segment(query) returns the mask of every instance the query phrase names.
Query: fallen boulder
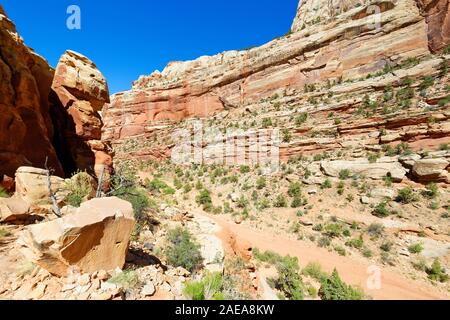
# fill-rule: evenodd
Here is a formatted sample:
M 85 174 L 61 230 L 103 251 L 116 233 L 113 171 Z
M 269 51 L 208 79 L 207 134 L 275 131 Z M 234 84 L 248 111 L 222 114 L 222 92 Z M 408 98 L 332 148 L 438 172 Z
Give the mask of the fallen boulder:
M 418 160 L 413 164 L 412 172 L 413 178 L 420 182 L 439 182 L 447 180 L 447 173 L 446 169 L 450 162 L 445 159 L 441 158 L 436 158 L 432 159 L 424 159 Z
M 132 205 L 128 202 L 115 197 L 109 198 L 97 198 L 84 203 L 74 213 L 52 221 L 30 226 L 22 233 L 18 241 L 22 247 L 22 251 L 27 258 L 55 275 L 64 276 L 70 267 L 78 267 L 82 273 L 91 273 L 101 270 L 113 270 L 124 266 L 131 233 L 135 222 Z
M 0 222 L 5 223 L 21 224 L 30 221 L 31 217 L 30 210 L 30 206 L 24 201 L 20 199 L 16 198 L 0 198 Z
M 20 167 L 16 172 L 15 180 L 16 186 L 16 192 L 15 196 L 21 198 L 30 205 L 44 205 L 51 204 L 50 194 L 48 188 L 48 181 L 47 170 L 30 167 Z M 52 191 L 56 196 L 57 202 L 62 203 L 65 199 L 67 195 L 67 190 L 64 189 L 65 180 L 59 177 L 51 176 L 50 179 Z

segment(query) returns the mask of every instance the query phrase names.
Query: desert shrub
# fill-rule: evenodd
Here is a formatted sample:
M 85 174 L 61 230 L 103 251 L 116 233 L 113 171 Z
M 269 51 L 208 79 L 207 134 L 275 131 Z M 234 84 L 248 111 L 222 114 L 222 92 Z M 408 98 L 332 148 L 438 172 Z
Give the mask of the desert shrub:
M 350 240 L 345 243 L 346 246 L 352 247 L 357 249 L 361 249 L 363 247 L 364 243 L 362 236 L 359 237 L 354 239 L 352 239 Z
M 109 283 L 115 284 L 120 286 L 126 290 L 132 289 L 137 287 L 140 283 L 139 277 L 135 270 L 126 270 L 124 271 L 119 273 L 108 280 Z
M 264 118 L 262 122 L 262 127 L 265 128 L 270 127 L 272 126 L 272 122 L 271 118 Z
M 297 197 L 301 196 L 301 184 L 298 182 L 292 182 L 294 183 L 290 183 L 288 190 L 288 195 L 292 197 Z
M 259 177 L 256 182 L 256 187 L 259 191 L 260 190 L 266 187 L 266 179 L 263 177 Z
M 289 129 L 283 129 L 282 134 L 282 141 L 286 143 L 290 142 L 292 138 L 292 135 Z
M 301 197 L 295 196 L 292 201 L 291 204 L 291 208 L 297 208 L 301 206 L 302 204 L 302 199 L 300 198 Z
M 342 256 L 346 256 L 347 253 L 346 252 L 345 248 L 344 248 L 340 246 L 335 246 L 334 249 L 338 254 Z
M 254 248 L 252 251 L 253 257 L 258 260 L 262 262 L 273 264 L 275 264 L 282 260 L 283 258 L 282 256 L 272 251 L 268 251 L 262 252 L 257 248 Z
M 423 245 L 424 244 L 418 243 L 414 243 L 416 244 L 412 244 L 408 247 L 408 251 L 411 253 L 416 254 L 422 252 L 424 248 Z
M 274 205 L 274 207 L 279 208 L 283 208 L 287 207 L 287 202 L 286 198 L 283 194 L 279 194 L 275 200 Z
M 345 190 L 344 191 L 345 185 L 343 181 L 340 181 L 337 186 L 337 192 L 339 195 L 343 195 Z
M 245 208 L 247 207 L 249 203 L 247 199 L 246 199 L 244 195 L 240 195 L 242 196 L 237 200 L 237 207 L 240 208 Z
M 431 183 L 426 186 L 426 190 L 424 193 L 425 196 L 431 199 L 435 199 L 439 194 L 439 189 L 436 183 Z
M 341 279 L 336 269 L 335 269 L 331 275 L 325 279 L 321 281 L 321 287 L 318 294 L 322 300 L 361 300 L 364 298 L 364 294 L 362 290 L 358 288 L 354 288 L 351 286 L 344 283 Z
M 321 236 L 323 237 L 319 238 L 318 242 L 318 246 L 323 248 L 326 247 L 330 246 L 331 242 L 331 238 L 328 236 Z
M 330 223 L 325 226 L 324 234 L 332 238 L 337 237 L 339 237 L 342 233 L 342 225 L 341 225 L 337 223 Z
M 321 232 L 323 229 L 323 225 L 321 224 L 317 224 L 313 226 L 312 229 L 313 231 L 317 231 Z
M 145 184 L 146 189 L 152 192 L 167 194 L 174 194 L 175 190 L 169 186 L 168 185 L 168 184 L 161 180 L 157 178 L 156 178 L 152 180 L 146 179 Z
M 406 187 L 404 188 L 399 190 L 396 199 L 396 201 L 400 202 L 405 204 L 417 201 L 417 195 L 416 195 L 411 187 Z
M 206 189 L 204 189 L 200 191 L 196 198 L 196 203 L 199 205 L 203 206 L 203 209 L 206 211 L 210 208 L 212 207 L 212 201 L 210 191 Z
M 374 208 L 373 213 L 375 216 L 382 217 L 386 217 L 390 215 L 390 212 L 388 208 L 387 207 L 387 203 L 385 202 L 381 202 Z
M 367 258 L 369 258 L 373 256 L 373 255 L 372 251 L 368 248 L 364 248 L 362 251 L 362 255 Z
M 84 200 L 90 195 L 94 192 L 94 188 L 91 183 L 92 183 L 92 177 L 88 173 L 84 172 L 78 172 L 70 179 L 66 181 L 66 188 L 69 192 L 67 199 L 68 204 L 74 207 L 79 207 Z
M 121 171 L 112 178 L 112 190 L 111 195 L 122 199 L 127 201 L 131 203 L 134 211 L 134 215 L 137 221 L 137 228 L 145 219 L 147 210 L 148 210 L 151 204 L 150 200 L 145 189 L 139 187 L 137 181 L 136 176 L 129 172 Z
M 441 266 L 439 259 L 435 259 L 431 267 L 432 268 L 426 268 L 426 273 L 427 273 L 430 280 L 441 282 L 445 282 L 448 281 L 449 277 L 446 273 L 445 269 Z
M 249 173 L 250 171 L 250 167 L 247 165 L 244 165 L 240 166 L 240 172 L 243 174 Z
M 383 242 L 380 246 L 380 249 L 385 252 L 389 252 L 392 248 L 393 246 L 393 242 L 389 241 L 385 241 L 387 242 Z
M 330 179 L 326 179 L 321 185 L 322 190 L 323 189 L 327 189 L 332 188 L 332 185 Z
M 277 279 L 274 279 L 274 283 L 275 287 L 283 293 L 285 297 L 291 300 L 304 300 L 304 287 L 299 271 L 298 259 L 295 257 L 286 256 L 280 261 L 276 264 L 276 268 L 278 273 Z
M 350 178 L 351 174 L 350 170 L 346 169 L 344 169 L 339 172 L 339 177 L 341 180 L 345 180 L 349 178 Z
M 382 224 L 378 223 L 371 223 L 368 227 L 367 231 L 370 236 L 375 237 L 379 237 L 383 235 L 384 231 L 384 227 Z
M 168 231 L 167 238 L 169 244 L 165 251 L 167 258 L 168 263 L 173 266 L 178 267 L 180 266 L 191 272 L 192 272 L 200 266 L 203 260 L 200 251 L 200 247 L 192 238 L 192 236 L 188 230 L 179 227 Z
M 222 293 L 223 285 L 223 278 L 221 274 L 217 272 L 207 274 L 199 281 L 190 281 L 185 284 L 183 289 L 183 293 L 186 298 L 192 300 L 224 300 L 224 294 Z
M 304 113 L 300 114 L 300 115 L 296 117 L 295 122 L 296 125 L 299 126 L 306 122 L 308 118 L 308 114 L 307 113 Z
M 321 266 L 320 263 L 316 262 L 310 262 L 303 268 L 302 273 L 303 274 L 311 277 L 317 280 L 321 281 L 327 278 L 327 273 L 323 271 Z

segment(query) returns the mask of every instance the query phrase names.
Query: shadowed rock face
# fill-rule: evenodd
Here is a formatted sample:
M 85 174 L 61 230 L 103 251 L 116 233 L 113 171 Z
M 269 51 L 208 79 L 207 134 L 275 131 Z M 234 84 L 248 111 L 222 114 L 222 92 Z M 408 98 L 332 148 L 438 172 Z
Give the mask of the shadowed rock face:
M 48 156 L 48 165 L 54 169 L 56 174 L 63 175 L 63 170 L 52 143 L 54 130 L 50 114 L 51 103 L 48 98 L 53 75 L 53 71 L 45 60 L 26 47 L 23 41 L 17 33 L 14 25 L 5 15 L 4 10 L 0 7 L 0 175 L 5 174 L 13 177 L 15 171 L 19 166 L 28 165 L 43 167 Z

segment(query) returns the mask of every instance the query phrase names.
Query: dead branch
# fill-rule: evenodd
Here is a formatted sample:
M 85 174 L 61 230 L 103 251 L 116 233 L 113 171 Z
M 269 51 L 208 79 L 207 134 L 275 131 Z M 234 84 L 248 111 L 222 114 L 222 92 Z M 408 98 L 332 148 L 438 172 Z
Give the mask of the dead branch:
M 101 198 L 102 196 L 103 181 L 104 177 L 105 165 L 103 165 L 101 171 L 100 176 L 98 180 L 98 184 L 96 192 L 96 198 Z
M 51 179 L 51 175 L 54 171 L 53 169 L 49 169 L 48 166 L 48 157 L 46 157 L 45 166 L 47 178 L 47 184 L 50 200 L 51 198 L 52 204 L 52 210 L 55 215 L 60 218 L 62 215 L 60 209 L 58 205 L 56 196 L 54 192 L 52 190 Z

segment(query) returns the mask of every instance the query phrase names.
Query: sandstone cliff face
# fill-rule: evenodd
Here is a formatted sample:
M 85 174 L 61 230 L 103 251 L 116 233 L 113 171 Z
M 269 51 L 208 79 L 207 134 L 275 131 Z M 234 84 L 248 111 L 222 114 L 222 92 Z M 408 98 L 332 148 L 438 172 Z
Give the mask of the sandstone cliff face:
M 400 90 L 402 81 L 409 77 L 435 76 L 444 59 L 431 57 L 430 48 L 434 48 L 435 34 L 444 35 L 447 31 L 444 24 L 438 27 L 436 15 L 431 14 L 434 3 L 420 10 L 416 1 L 410 0 L 364 2 L 311 0 L 301 2 L 290 34 L 274 40 L 263 46 L 245 51 L 229 51 L 211 57 L 205 56 L 193 61 L 171 63 L 161 72 L 155 72 L 149 76 L 143 76 L 134 83 L 132 90 L 112 95 L 111 104 L 104 109 L 105 128 L 103 138 L 114 143 L 118 156 L 131 154 L 144 158 L 163 158 L 170 155 L 174 142 L 170 137 L 175 128 L 171 123 L 195 117 L 208 117 L 221 128 L 251 116 L 257 123 L 264 117 L 281 120 L 306 112 L 317 121 L 307 129 L 291 125 L 283 128 L 291 130 L 294 140 L 281 146 L 281 156 L 285 159 L 303 153 L 313 153 L 336 149 L 344 144 L 359 147 L 384 143 L 408 141 L 419 148 L 423 145 L 433 147 L 448 140 L 448 112 L 436 112 L 437 122 L 428 124 L 426 119 L 433 115 L 421 108 L 415 110 L 417 118 L 411 122 L 409 111 L 397 110 L 395 116 L 366 118 L 356 117 L 354 112 L 362 106 L 365 93 L 378 99 L 387 85 Z M 337 126 L 326 117 L 331 112 L 339 113 L 345 121 Z M 446 94 L 442 89 L 425 100 L 434 105 Z M 391 142 L 380 142 L 380 129 L 387 130 Z M 289 111 L 267 112 L 274 105 L 289 106 Z M 404 71 L 400 66 L 408 61 L 418 62 Z M 130 141 L 138 136 L 140 141 Z
M 110 173 L 112 161 L 108 148 L 101 140 L 102 121 L 99 113 L 105 104 L 109 102 L 109 92 L 106 80 L 91 60 L 81 54 L 68 50 L 60 59 L 55 72 L 52 87 L 62 106 L 58 111 L 60 120 L 59 125 L 60 139 L 65 142 L 63 152 L 66 156 L 63 160 L 64 165 L 72 171 L 78 169 L 96 172 L 100 176 L 102 168 L 106 166 L 106 174 Z
M 16 169 L 22 165 L 28 165 L 43 167 L 47 156 L 48 158 L 48 165 L 55 169 L 57 174 L 62 174 L 63 170 L 52 143 L 53 135 L 53 126 L 49 111 L 50 107 L 49 96 L 51 83 L 53 76 L 53 71 L 45 60 L 26 47 L 23 41 L 17 33 L 14 25 L 5 15 L 4 11 L 0 6 L 0 175 L 5 174 L 13 176 Z
M 106 179 L 113 163 L 107 145 L 101 142 L 102 121 L 99 112 L 105 103 L 109 102 L 109 90 L 105 79 L 90 59 L 72 51 L 67 51 L 61 58 L 55 72 L 44 59 L 27 47 L 17 33 L 14 25 L 6 16 L 3 10 L 0 6 L 0 178 L 4 175 L 13 176 L 17 168 L 24 166 L 44 168 L 47 157 L 49 167 L 55 170 L 54 174 L 60 176 L 69 176 L 79 169 L 100 175 L 105 167 Z
M 428 34 L 430 45 L 430 49 L 434 51 L 440 50 L 450 43 L 450 2 L 447 0 L 439 0 L 435 1 L 429 0 L 416 0 L 420 8 L 422 13 L 426 18 L 428 26 Z

